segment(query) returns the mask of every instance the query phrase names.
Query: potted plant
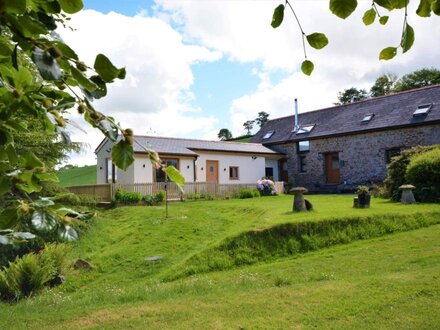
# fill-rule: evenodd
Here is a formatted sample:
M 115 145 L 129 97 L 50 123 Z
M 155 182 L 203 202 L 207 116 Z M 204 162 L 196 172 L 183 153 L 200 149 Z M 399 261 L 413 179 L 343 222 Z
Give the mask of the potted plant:
M 367 186 L 358 186 L 356 193 L 358 196 L 358 202 L 357 204 L 359 208 L 369 208 L 370 206 L 371 195 L 369 193 L 369 187 Z

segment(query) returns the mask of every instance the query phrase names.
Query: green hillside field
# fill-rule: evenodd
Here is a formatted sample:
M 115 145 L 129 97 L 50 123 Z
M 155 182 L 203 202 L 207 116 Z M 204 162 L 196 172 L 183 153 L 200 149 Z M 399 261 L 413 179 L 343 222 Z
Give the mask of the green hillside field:
M 64 170 L 60 170 L 57 174 L 60 181 L 60 185 L 63 187 L 81 185 L 96 184 L 96 175 L 97 177 L 96 169 L 96 165 L 88 165 L 90 166 L 76 167 Z
M 31 298 L 13 303 L 0 303 L 0 329 L 307 329 L 440 329 L 440 204 L 403 205 L 380 199 L 372 199 L 371 209 L 353 209 L 350 195 L 314 195 L 306 197 L 314 204 L 314 211 L 292 214 L 292 196 L 282 195 L 241 200 L 222 200 L 173 203 L 169 205 L 169 217 L 165 218 L 165 206 L 127 206 L 101 211 L 76 243 L 71 244 L 69 259 L 84 258 L 94 265 L 91 271 L 69 269 L 64 284 L 46 290 Z M 155 261 L 147 261 L 148 257 L 161 257 Z

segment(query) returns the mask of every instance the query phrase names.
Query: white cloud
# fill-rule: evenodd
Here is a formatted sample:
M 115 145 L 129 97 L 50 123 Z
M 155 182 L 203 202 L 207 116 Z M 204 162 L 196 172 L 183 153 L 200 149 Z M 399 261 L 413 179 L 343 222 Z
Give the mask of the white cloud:
M 191 107 L 190 102 L 195 98 L 190 89 L 194 79 L 190 66 L 195 63 L 216 61 L 222 57 L 220 52 L 211 51 L 204 46 L 184 44 L 181 35 L 168 24 L 156 18 L 146 17 L 143 13 L 132 18 L 112 12 L 104 14 L 91 10 L 87 10 L 74 15 L 70 24 L 76 31 L 64 30 L 60 32 L 63 38 L 87 64 L 93 64 L 95 55 L 103 52 L 118 67 L 126 66 L 127 78 L 109 85 L 108 96 L 94 103 L 97 109 L 116 118 L 122 126 L 134 128 L 135 134 L 145 134 L 152 129 L 161 135 L 172 136 L 188 135 L 196 131 L 203 134 L 214 126 L 217 120 L 211 116 L 204 115 L 202 109 Z M 92 148 L 86 154 L 74 156 L 73 161 L 79 163 L 94 163 L 92 152 L 103 137 L 97 131 L 90 128 L 93 132 L 86 135 L 77 131 L 73 132 L 73 140 L 89 142 Z M 81 119 L 74 116 L 81 123 Z M 84 122 L 82 126 L 88 127 Z
M 307 46 L 308 57 L 315 63 L 315 70 L 310 78 L 298 72 L 304 58 L 300 34 L 295 20 L 290 10 L 286 9 L 283 25 L 275 30 L 269 25 L 273 10 L 280 2 L 276 1 L 174 1 L 158 0 L 159 8 L 172 14 L 167 18 L 180 25 L 186 39 L 196 40 L 201 44 L 225 54 L 229 59 L 242 62 L 262 62 L 262 70 L 253 70 L 260 78 L 261 82 L 254 92 L 242 96 L 232 101 L 230 110 L 233 135 L 244 134 L 242 122 L 255 118 L 259 111 L 267 111 L 271 118 L 293 114 L 293 100 L 296 96 L 299 100 L 300 111 L 308 111 L 332 105 L 336 100 L 337 92 L 352 86 L 369 89 L 379 75 L 386 72 L 392 72 L 402 75 L 423 67 L 437 66 L 440 53 L 440 44 L 434 41 L 434 36 L 440 35 L 440 28 L 437 17 L 426 19 L 416 16 L 415 10 L 418 3 L 412 1 L 409 10 L 408 22 L 413 26 L 416 32 L 416 41 L 412 49 L 406 54 L 400 54 L 391 61 L 378 61 L 378 55 L 382 48 L 399 45 L 404 11 L 387 12 L 379 7 L 381 14 L 390 16 L 387 26 L 381 26 L 378 22 L 368 27 L 362 24 L 362 14 L 371 7 L 369 2 L 359 2 L 357 11 L 344 21 L 331 14 L 327 1 L 299 1 L 291 2 L 306 33 L 325 32 L 330 42 L 327 47 L 318 51 Z M 276 84 L 271 83 L 270 78 L 275 69 L 281 69 L 293 74 Z

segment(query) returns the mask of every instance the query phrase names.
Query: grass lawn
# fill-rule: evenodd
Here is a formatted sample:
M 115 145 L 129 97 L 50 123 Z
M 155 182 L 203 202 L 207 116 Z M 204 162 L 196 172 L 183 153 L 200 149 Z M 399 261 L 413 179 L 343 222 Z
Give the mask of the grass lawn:
M 351 329 L 370 328 L 434 329 L 440 326 L 440 224 L 415 230 L 404 229 L 400 232 L 319 249 L 310 252 L 266 258 L 262 261 L 217 272 L 202 272 L 173 281 L 165 280 L 171 272 L 179 272 L 195 256 L 202 255 L 208 251 L 220 251 L 224 242 L 249 233 L 249 237 L 279 225 L 357 217 L 380 219 L 394 215 L 398 218 L 418 220 L 427 217 L 440 223 L 440 205 L 430 204 L 406 205 L 373 199 L 371 209 L 352 209 L 352 196 L 317 196 L 307 196 L 315 206 L 315 212 L 291 214 L 292 196 L 283 196 L 238 200 L 175 203 L 170 205 L 170 218 L 164 219 L 164 207 L 123 207 L 101 212 L 91 227 L 72 248 L 69 258 L 83 257 L 92 262 L 96 268 L 89 273 L 71 270 L 65 284 L 15 304 L 0 303 L 0 329 L 23 329 L 27 328 L 72 329 L 82 328 L 111 329 L 142 328 L 155 329 L 167 328 L 186 329 L 203 328 L 224 329 L 347 328 Z M 162 261 L 146 263 L 145 257 L 162 256 Z
M 96 172 L 96 165 L 90 165 L 88 166 L 78 167 L 62 170 L 60 170 L 57 174 L 60 181 L 60 185 L 63 187 L 79 185 L 89 185 L 96 184 L 97 175 Z

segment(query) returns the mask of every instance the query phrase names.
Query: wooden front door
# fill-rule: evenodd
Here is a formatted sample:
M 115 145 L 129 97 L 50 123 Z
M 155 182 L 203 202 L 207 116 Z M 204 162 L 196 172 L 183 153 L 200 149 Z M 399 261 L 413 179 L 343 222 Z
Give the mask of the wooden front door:
M 330 154 L 325 154 L 325 168 L 327 183 L 332 184 L 339 184 L 340 182 L 340 168 L 339 157 L 338 153 L 328 153 Z
M 218 183 L 218 161 L 208 160 L 206 162 L 206 182 Z

